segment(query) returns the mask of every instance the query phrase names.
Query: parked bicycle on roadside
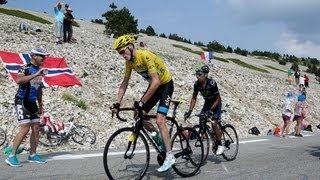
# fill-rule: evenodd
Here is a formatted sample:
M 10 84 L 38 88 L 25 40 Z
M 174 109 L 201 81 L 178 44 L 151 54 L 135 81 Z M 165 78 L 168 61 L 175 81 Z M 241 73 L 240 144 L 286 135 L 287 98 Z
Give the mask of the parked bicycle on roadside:
M 79 125 L 74 122 L 73 123 L 74 118 L 69 119 L 68 123 L 63 123 L 50 120 L 51 116 L 49 115 L 44 115 L 46 116 L 42 116 L 42 120 L 40 125 L 39 136 L 39 143 L 45 146 L 55 146 L 59 145 L 63 142 L 68 141 L 70 138 L 75 142 L 81 145 L 85 143 L 94 144 L 96 140 L 96 136 L 95 132 L 91 130 L 88 126 L 84 125 Z
M 218 144 L 216 136 L 211 126 L 206 123 L 210 122 L 211 124 L 211 118 L 212 118 L 210 114 L 203 113 L 201 114 L 195 114 L 193 115 L 199 117 L 199 124 L 198 124 L 192 127 L 198 132 L 199 132 L 201 140 L 203 141 L 204 150 L 203 163 L 201 164 L 205 164 L 206 160 L 207 160 L 210 148 L 210 143 L 211 145 L 212 144 L 211 148 L 214 155 L 215 155 L 218 148 Z M 234 127 L 230 124 L 224 124 L 223 125 L 221 121 L 218 121 L 217 123 L 221 131 L 221 142 L 225 149 L 222 155 L 225 160 L 230 161 L 235 159 L 238 153 L 239 147 L 239 142 L 237 133 Z M 221 113 L 225 113 L 227 111 L 222 109 Z M 210 142 L 211 139 L 211 143 Z
M 0 129 L 0 147 L 6 142 L 7 138 L 6 132 L 1 128 Z
M 126 108 L 119 108 L 116 114 L 117 118 L 122 121 L 128 121 L 118 114 L 127 111 L 134 111 L 134 125 L 132 126 L 122 128 L 113 133 L 108 140 L 105 147 L 103 157 L 104 169 L 109 179 L 142 179 L 144 176 L 148 168 L 150 160 L 150 151 L 148 142 L 153 146 L 157 153 L 157 158 L 159 165 L 162 165 L 165 158 L 166 153 L 162 153 L 157 143 L 153 139 L 148 131 L 144 127 L 142 123 L 144 120 L 157 117 L 154 115 L 144 115 L 137 108 L 131 107 Z M 167 116 L 166 119 L 171 122 L 177 128 L 171 139 L 171 144 L 172 152 L 176 160 L 175 164 L 172 167 L 177 174 L 183 177 L 190 177 L 196 174 L 199 170 L 203 156 L 203 144 L 197 131 L 190 127 L 181 127 L 176 120 L 176 110 L 181 101 L 170 100 L 174 107 L 173 112 L 171 117 Z M 190 140 L 190 136 L 195 136 L 196 138 Z

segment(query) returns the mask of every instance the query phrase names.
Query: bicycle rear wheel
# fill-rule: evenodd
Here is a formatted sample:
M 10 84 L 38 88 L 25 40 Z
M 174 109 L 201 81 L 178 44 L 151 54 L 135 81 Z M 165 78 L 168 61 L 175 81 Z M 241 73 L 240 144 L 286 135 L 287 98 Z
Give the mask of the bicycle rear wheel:
M 202 136 L 201 134 L 200 137 L 201 141 L 202 139 L 203 145 L 204 153 L 202 161 L 202 165 L 204 165 L 206 162 L 208 157 L 210 146 L 210 139 L 207 131 L 202 132 Z M 192 129 L 195 129 L 200 135 L 200 125 L 196 125 L 192 127 L 194 128 Z
M 199 135 L 196 130 L 190 127 L 185 127 L 183 132 L 182 130 L 175 133 L 171 141 L 172 153 L 173 153 L 176 160 L 175 164 L 172 167 L 177 174 L 183 177 L 190 177 L 196 174 L 198 171 L 202 163 L 203 155 L 204 152 L 203 148 L 203 144 Z M 191 138 L 192 136 L 196 138 Z
M 238 153 L 239 147 L 239 142 L 237 133 L 235 129 L 232 125 L 228 124 L 227 124 L 223 126 L 222 137 L 222 143 L 225 147 L 227 149 L 223 152 L 222 156 L 228 161 L 234 160 L 236 157 Z
M 131 137 L 134 132 L 133 128 L 126 127 L 118 130 L 114 133 L 111 136 L 108 140 L 105 147 L 103 157 L 103 162 L 105 171 L 109 179 L 123 179 L 121 180 L 128 179 L 128 180 L 135 179 L 142 179 L 146 172 L 148 168 L 150 159 L 150 154 L 149 147 L 146 140 L 144 136 L 140 135 L 137 139 L 135 149 L 133 149 L 133 145 Z
M 72 140 L 77 143 L 83 145 L 83 143 L 85 143 L 94 144 L 96 141 L 96 136 L 95 132 L 88 127 L 89 126 L 81 125 L 76 125 L 76 127 L 77 128 L 73 129 Z
M 43 127 L 40 127 L 39 134 L 39 143 L 46 147 L 51 147 L 59 145 L 62 141 L 62 140 L 61 136 L 55 133 L 48 132 L 44 131 Z
M 0 130 L 0 146 L 2 146 L 5 142 L 7 138 L 6 133 L 1 127 Z

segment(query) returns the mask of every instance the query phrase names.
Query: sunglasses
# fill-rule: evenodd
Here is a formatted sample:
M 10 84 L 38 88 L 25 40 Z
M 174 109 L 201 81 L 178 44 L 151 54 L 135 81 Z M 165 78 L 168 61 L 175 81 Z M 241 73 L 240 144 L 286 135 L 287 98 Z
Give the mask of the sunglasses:
M 127 48 L 125 48 L 121 50 L 118 52 L 120 55 L 123 55 L 125 52 Z
M 201 72 L 196 72 L 196 76 L 201 76 L 205 74 Z
M 43 59 L 47 57 L 44 55 L 37 54 L 37 56 L 39 56 L 43 58 Z

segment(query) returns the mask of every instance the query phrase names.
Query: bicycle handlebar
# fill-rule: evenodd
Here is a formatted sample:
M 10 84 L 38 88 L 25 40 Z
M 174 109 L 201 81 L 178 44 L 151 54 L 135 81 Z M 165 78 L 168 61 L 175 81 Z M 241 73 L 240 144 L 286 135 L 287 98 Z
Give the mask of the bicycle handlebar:
M 128 120 L 123 118 L 119 115 L 119 112 L 124 111 L 133 111 L 136 109 L 133 107 L 122 107 L 124 108 L 119 108 L 116 113 L 112 112 L 112 117 L 113 117 L 115 113 L 116 115 L 116 117 L 121 121 L 125 122 Z

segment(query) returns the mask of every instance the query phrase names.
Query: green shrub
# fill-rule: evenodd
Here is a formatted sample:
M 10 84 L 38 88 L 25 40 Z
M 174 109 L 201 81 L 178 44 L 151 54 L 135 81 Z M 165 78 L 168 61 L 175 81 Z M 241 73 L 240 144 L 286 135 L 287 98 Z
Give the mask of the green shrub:
M 277 68 L 272 66 L 267 65 L 263 65 L 271 69 L 283 72 L 287 73 L 287 71 L 280 69 Z
M 81 26 L 75 21 L 73 21 L 72 24 L 72 26 L 79 27 Z
M 219 57 L 214 57 L 214 60 L 216 60 L 228 63 L 230 62 L 226 59 Z
M 172 44 L 173 46 L 179 48 L 188 52 L 189 52 L 199 55 L 203 52 L 201 51 L 196 51 L 184 46 L 175 44 Z
M 25 12 L 18 10 L 12 10 L 8 9 L 0 8 L 0 13 L 2 13 L 8 15 L 15 16 L 21 18 L 27 19 L 30 20 L 44 24 L 52 24 L 52 23 L 42 18 Z
M 80 108 L 86 110 L 88 106 L 87 105 L 85 101 L 86 100 L 81 99 L 79 100 L 74 96 L 68 93 L 64 93 L 62 98 L 67 101 L 71 102 Z

